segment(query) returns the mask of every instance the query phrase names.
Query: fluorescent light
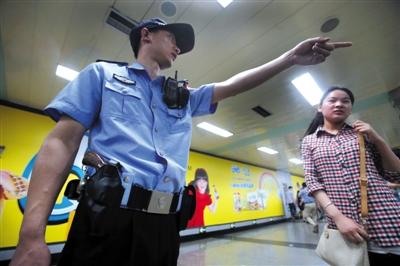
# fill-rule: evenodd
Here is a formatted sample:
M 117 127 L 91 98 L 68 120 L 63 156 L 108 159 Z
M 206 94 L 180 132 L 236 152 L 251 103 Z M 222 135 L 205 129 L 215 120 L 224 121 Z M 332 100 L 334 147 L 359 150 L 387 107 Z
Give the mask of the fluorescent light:
M 299 91 L 308 102 L 313 106 L 319 103 L 320 100 L 322 96 L 322 91 L 317 84 L 313 78 L 309 73 L 305 73 L 291 81 L 292 83 Z
M 69 68 L 65 67 L 61 65 L 58 65 L 56 71 L 56 75 L 70 81 L 74 79 L 74 78 L 80 73 L 76 71 Z
M 211 124 L 206 122 L 203 122 L 199 124 L 198 123 L 197 127 L 204 129 L 210 132 L 223 137 L 229 137 L 233 135 L 234 134 L 228 131 Z
M 274 150 L 263 146 L 264 147 L 260 147 L 256 149 L 258 150 L 272 155 L 274 154 L 276 154 L 279 152 Z
M 304 162 L 299 159 L 295 158 L 291 158 L 290 160 L 289 158 L 289 161 L 297 165 L 300 164 L 302 164 Z
M 228 6 L 233 0 L 217 0 L 218 3 L 224 8 Z

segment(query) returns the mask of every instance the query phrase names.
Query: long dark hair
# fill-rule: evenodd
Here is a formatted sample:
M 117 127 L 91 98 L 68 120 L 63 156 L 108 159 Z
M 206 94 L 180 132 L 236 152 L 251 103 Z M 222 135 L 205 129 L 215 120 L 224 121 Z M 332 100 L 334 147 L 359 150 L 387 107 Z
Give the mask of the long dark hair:
M 316 131 L 318 127 L 324 124 L 324 118 L 322 112 L 318 111 L 315 116 L 314 118 L 309 125 L 304 135 L 304 137 L 308 135 L 312 134 Z M 319 105 L 322 106 L 322 104 L 326 97 L 332 92 L 336 90 L 340 90 L 345 92 L 350 98 L 352 105 L 354 104 L 354 96 L 352 92 L 348 89 L 343 87 L 335 86 L 334 86 L 325 91 L 322 97 L 321 98 Z
M 200 179 L 207 181 L 207 187 L 205 191 L 206 194 L 209 194 L 210 191 L 209 186 L 209 178 L 207 172 L 204 168 L 197 168 L 195 172 L 194 180 L 192 180 L 189 184 L 189 185 L 193 185 L 197 190 L 197 187 L 195 185 L 196 181 Z

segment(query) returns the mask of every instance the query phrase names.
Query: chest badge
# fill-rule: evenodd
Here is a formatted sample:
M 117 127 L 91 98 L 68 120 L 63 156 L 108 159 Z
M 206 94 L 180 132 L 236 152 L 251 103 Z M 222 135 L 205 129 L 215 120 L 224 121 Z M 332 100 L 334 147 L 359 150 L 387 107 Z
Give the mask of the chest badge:
M 137 82 L 126 77 L 115 74 L 113 74 L 113 78 L 125 84 L 130 85 L 135 85 L 136 83 Z

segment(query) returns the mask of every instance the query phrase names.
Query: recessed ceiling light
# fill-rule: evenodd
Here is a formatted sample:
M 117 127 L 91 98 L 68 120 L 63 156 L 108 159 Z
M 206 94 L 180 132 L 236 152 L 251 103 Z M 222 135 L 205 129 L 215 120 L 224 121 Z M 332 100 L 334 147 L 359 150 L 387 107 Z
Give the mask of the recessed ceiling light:
M 291 81 L 292 83 L 298 90 L 309 103 L 313 106 L 319 103 L 320 100 L 322 96 L 322 91 L 313 78 L 309 73 L 306 73 L 296 78 Z
M 234 0 L 217 0 L 218 3 L 224 8 L 225 8 Z
M 176 5 L 172 2 L 170 1 L 166 1 L 161 4 L 161 12 L 166 16 L 171 17 L 175 16 L 176 12 Z
M 322 24 L 321 29 L 320 27 L 321 32 L 326 33 L 331 31 L 336 28 L 339 23 L 339 19 L 337 18 L 330 18 Z
M 65 67 L 61 65 L 58 65 L 56 71 L 56 75 L 70 81 L 74 79 L 74 78 L 80 73 L 76 71 L 69 68 Z
M 279 152 L 270 148 L 264 147 L 265 146 L 257 148 L 257 150 L 264 152 L 268 154 L 272 154 L 270 155 L 276 154 Z
M 210 132 L 223 137 L 229 137 L 233 135 L 234 134 L 228 131 L 211 124 L 206 122 L 202 122 L 197 125 L 197 127 L 204 129 Z
M 297 165 L 301 164 L 304 162 L 299 159 L 295 158 L 291 158 L 290 160 L 289 158 L 289 161 Z

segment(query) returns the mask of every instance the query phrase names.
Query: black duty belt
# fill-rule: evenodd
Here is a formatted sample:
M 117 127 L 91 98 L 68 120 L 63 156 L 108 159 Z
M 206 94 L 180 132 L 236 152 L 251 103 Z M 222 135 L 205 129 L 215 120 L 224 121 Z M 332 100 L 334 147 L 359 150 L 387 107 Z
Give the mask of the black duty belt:
M 165 214 L 176 213 L 179 201 L 179 193 L 172 193 L 156 191 L 147 190 L 143 188 L 133 184 L 131 189 L 130 194 L 126 208 L 131 209 L 142 211 L 150 213 Z

